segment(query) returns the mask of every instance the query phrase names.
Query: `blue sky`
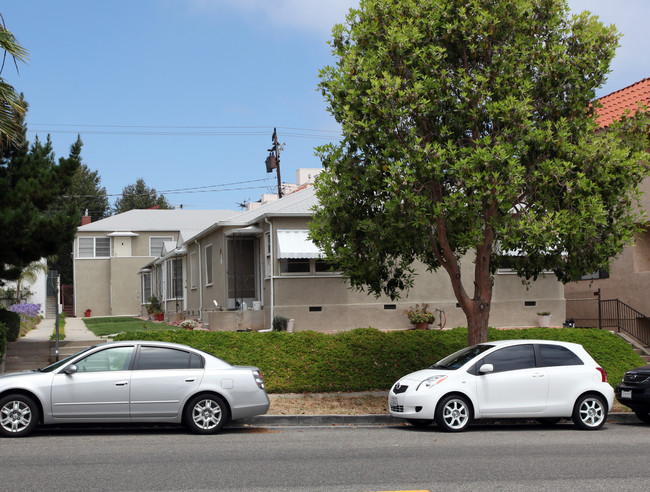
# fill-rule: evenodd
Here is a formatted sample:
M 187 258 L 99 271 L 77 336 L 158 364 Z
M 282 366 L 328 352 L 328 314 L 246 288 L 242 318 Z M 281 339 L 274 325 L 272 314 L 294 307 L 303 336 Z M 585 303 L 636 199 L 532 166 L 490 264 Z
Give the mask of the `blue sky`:
M 328 42 L 333 24 L 344 21 L 348 9 L 359 4 L 352 0 L 14 0 L 0 6 L 7 27 L 30 52 L 30 63 L 19 66 L 19 75 L 11 64 L 5 66 L 2 76 L 24 94 L 30 105 L 27 121 L 29 138 L 51 136 L 57 156 L 66 156 L 78 133 L 84 142 L 83 161 L 92 170 L 97 170 L 109 195 L 119 195 L 124 187 L 141 177 L 174 204 L 193 209 L 237 209 L 238 202 L 258 200 L 262 193 L 275 192 L 276 175 L 267 173 L 264 165 L 274 126 L 285 148 L 281 156 L 282 181 L 295 182 L 296 168 L 321 166 L 313 148 L 338 138 L 338 126 L 329 113 L 317 88 L 319 68 L 334 63 Z M 650 0 L 569 0 L 573 12 L 588 9 L 608 25 L 613 23 L 624 35 L 607 83 L 597 94 L 602 96 L 650 76 L 647 21 L 650 16 Z

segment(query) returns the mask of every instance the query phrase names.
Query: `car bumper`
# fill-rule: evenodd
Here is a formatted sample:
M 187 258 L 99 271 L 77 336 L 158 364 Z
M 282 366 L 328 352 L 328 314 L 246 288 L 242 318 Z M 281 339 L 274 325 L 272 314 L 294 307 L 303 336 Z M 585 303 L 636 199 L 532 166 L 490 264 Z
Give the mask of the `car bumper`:
M 615 392 L 616 398 L 621 404 L 625 405 L 634 410 L 638 409 L 645 410 L 650 410 L 650 387 L 640 387 L 623 384 L 619 384 L 616 388 Z
M 395 394 L 392 390 L 389 394 L 389 411 L 390 415 L 397 418 L 414 419 L 425 419 L 430 420 L 434 418 L 435 409 L 440 396 L 430 393 L 407 393 Z

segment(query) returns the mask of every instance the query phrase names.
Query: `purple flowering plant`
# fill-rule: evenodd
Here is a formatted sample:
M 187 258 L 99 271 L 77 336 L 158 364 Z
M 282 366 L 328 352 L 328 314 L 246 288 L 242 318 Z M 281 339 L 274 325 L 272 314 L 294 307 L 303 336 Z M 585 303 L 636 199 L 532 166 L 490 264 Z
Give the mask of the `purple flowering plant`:
M 20 315 L 22 321 L 25 321 L 30 318 L 37 318 L 40 314 L 41 304 L 20 303 L 22 304 L 15 304 L 11 306 L 7 309 Z

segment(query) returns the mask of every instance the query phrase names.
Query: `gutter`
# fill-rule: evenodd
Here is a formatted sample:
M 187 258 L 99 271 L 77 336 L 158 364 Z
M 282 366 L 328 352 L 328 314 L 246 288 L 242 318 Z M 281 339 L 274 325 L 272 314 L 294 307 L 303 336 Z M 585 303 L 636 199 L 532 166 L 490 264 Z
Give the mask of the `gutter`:
M 273 322 L 274 316 L 274 281 L 275 277 L 274 270 L 275 261 L 274 252 L 274 242 L 273 225 L 266 216 L 264 219 L 269 226 L 270 238 L 269 236 L 270 245 L 269 243 L 271 260 L 270 265 L 271 272 L 270 273 L 270 315 L 271 327 Z

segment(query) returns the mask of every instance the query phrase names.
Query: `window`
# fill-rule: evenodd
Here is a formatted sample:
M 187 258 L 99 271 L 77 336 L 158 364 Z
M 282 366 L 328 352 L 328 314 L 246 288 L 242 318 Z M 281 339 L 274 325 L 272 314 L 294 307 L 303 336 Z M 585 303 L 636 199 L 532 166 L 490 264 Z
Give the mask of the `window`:
M 100 258 L 98 257 L 106 258 L 110 257 L 110 237 L 80 237 L 78 243 L 78 257 L 83 258 Z
M 280 272 L 284 274 L 291 273 L 310 273 L 310 265 L 311 263 L 309 259 L 280 259 Z
M 570 350 L 565 347 L 561 346 L 542 344 L 538 345 L 541 358 L 541 363 L 538 365 L 545 367 L 575 365 L 583 365 L 582 360 Z
M 173 237 L 169 236 L 164 237 L 150 237 L 150 256 L 156 257 L 160 257 L 162 253 L 162 249 L 164 244 L 164 242 L 173 241 Z
M 532 344 L 526 344 L 503 348 L 492 353 L 483 358 L 478 364 L 478 369 L 484 364 L 491 364 L 495 367 L 493 373 L 531 368 L 536 366 L 535 359 L 534 348 Z
M 142 293 L 142 302 L 147 303 L 149 298 L 152 296 L 152 292 L 151 273 L 145 273 L 141 275 Z
M 180 350 L 161 347 L 153 347 L 143 346 L 140 350 L 137 366 L 137 370 L 156 370 L 175 369 L 204 368 L 204 363 L 203 358 L 195 354 Z
M 212 268 L 212 245 L 208 245 L 205 249 L 205 254 L 206 276 L 206 285 L 212 285 L 213 281 Z
M 128 370 L 130 363 L 133 350 L 131 345 L 126 347 L 117 347 L 111 348 L 94 353 L 77 362 L 77 372 L 92 372 L 115 371 Z
M 182 261 L 179 257 L 166 262 L 167 274 L 167 299 L 179 299 L 183 297 L 183 280 Z
M 190 289 L 197 289 L 199 282 L 197 252 L 192 252 L 194 253 L 190 253 Z
M 609 270 L 607 269 L 603 269 L 584 275 L 579 278 L 579 280 L 605 279 L 609 278 Z

